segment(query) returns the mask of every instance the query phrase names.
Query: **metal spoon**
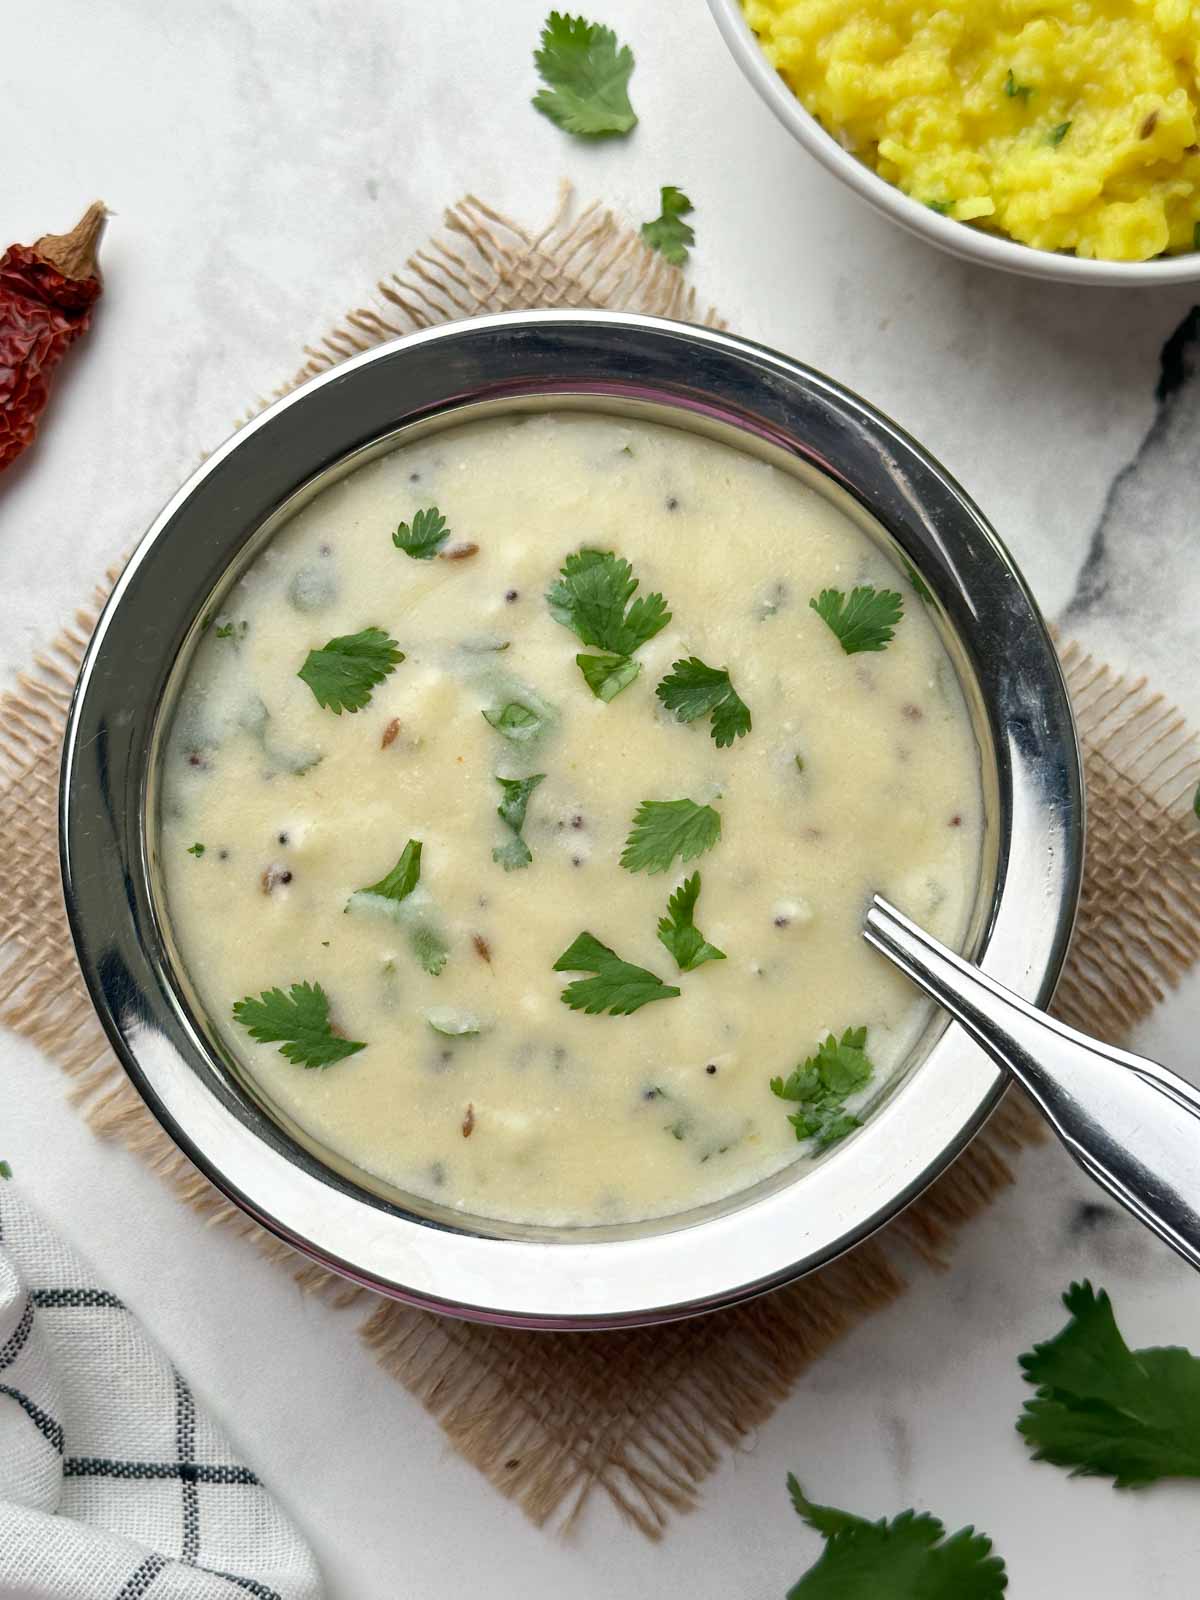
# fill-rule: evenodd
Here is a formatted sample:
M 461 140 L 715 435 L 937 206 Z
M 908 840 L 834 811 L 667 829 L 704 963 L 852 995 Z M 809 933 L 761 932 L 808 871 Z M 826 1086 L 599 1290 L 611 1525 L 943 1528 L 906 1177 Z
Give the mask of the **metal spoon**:
M 867 914 L 864 937 L 948 1011 L 992 1058 L 1027 1090 L 1071 1155 L 1092 1178 L 1196 1268 L 1200 1270 L 1200 1092 L 1161 1065 L 1093 1040 L 1042 1013 L 941 945 L 877 894 Z

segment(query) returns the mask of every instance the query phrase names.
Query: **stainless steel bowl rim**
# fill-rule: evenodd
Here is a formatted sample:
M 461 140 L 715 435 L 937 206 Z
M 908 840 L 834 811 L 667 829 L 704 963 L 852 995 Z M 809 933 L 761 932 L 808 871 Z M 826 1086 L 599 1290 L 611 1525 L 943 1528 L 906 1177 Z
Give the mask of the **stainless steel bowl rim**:
M 149 1108 L 195 1165 L 254 1219 L 316 1261 L 373 1289 L 447 1313 L 523 1327 L 613 1327 L 697 1313 L 785 1283 L 857 1244 L 918 1194 L 968 1142 L 1003 1091 L 1001 1075 L 956 1028 L 948 1029 L 879 1115 L 801 1178 L 711 1216 L 622 1239 L 579 1235 L 566 1240 L 457 1231 L 378 1200 L 316 1164 L 238 1095 L 182 1006 L 153 906 L 146 811 L 149 755 L 162 698 L 181 648 L 230 563 L 297 488 L 413 418 L 452 414 L 474 402 L 588 395 L 598 409 L 641 401 L 668 406 L 681 425 L 714 419 L 777 445 L 849 490 L 885 528 L 930 584 L 970 655 L 995 745 L 1003 818 L 998 882 L 979 959 L 983 969 L 1036 1004 L 1049 999 L 1067 949 L 1082 871 L 1083 799 L 1077 739 L 1057 656 L 1023 580 L 988 524 L 951 477 L 895 425 L 837 384 L 780 354 L 718 331 L 633 315 L 593 312 L 514 312 L 423 331 L 353 358 L 271 406 L 210 457 L 157 517 L 125 569 L 93 635 L 81 670 L 66 733 L 60 801 L 61 857 L 68 912 L 83 973 L 114 1048 Z
M 898 189 L 845 149 L 807 109 L 773 68 L 748 23 L 739 0 L 708 0 L 709 8 L 736 63 L 774 115 L 822 165 L 878 211 L 913 234 L 925 238 L 956 257 L 1021 275 L 1059 283 L 1069 282 L 1094 286 L 1145 288 L 1200 281 L 1200 252 L 1194 251 L 1134 263 L 1079 257 L 1072 253 L 1044 250 L 947 218 Z

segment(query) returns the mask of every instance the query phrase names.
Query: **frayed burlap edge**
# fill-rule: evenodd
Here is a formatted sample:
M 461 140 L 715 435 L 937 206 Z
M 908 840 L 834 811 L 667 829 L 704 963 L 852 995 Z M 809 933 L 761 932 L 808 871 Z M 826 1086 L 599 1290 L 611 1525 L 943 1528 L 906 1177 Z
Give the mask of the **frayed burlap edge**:
M 957 1231 L 1013 1180 L 1006 1157 L 1040 1136 L 1040 1124 L 1022 1100 L 1010 1095 L 954 1167 L 876 1238 L 803 1282 L 747 1306 L 684 1324 L 601 1335 L 532 1335 L 456 1323 L 366 1294 L 306 1263 L 220 1196 L 161 1131 L 116 1063 L 85 994 L 67 933 L 57 863 L 55 810 L 59 749 L 70 693 L 97 610 L 85 609 L 0 702 L 0 870 L 8 892 L 0 917 L 0 1020 L 28 1035 L 75 1079 L 74 1094 L 95 1130 L 134 1149 L 200 1214 L 253 1240 L 265 1254 L 294 1268 L 298 1282 L 343 1306 L 361 1300 L 368 1309 L 359 1331 L 379 1360 L 436 1416 L 453 1444 L 536 1522 L 573 1523 L 597 1487 L 652 1538 L 661 1534 L 671 1512 L 689 1509 L 721 1454 L 769 1416 L 811 1361 L 865 1316 L 901 1294 L 905 1259 L 941 1265 Z M 1195 874 L 1196 833 L 1187 798 L 1200 773 L 1196 739 L 1162 698 L 1067 646 L 1062 652 L 1085 750 L 1092 830 L 1079 924 L 1055 1006 L 1064 1019 L 1114 1040 L 1143 1017 L 1200 954 L 1200 897 Z M 282 393 L 356 352 L 417 327 L 491 310 L 550 305 L 630 308 L 694 319 L 698 308 L 684 281 L 598 206 L 573 217 L 566 192 L 548 228 L 532 237 L 472 197 L 446 215 L 446 232 L 378 287 L 375 304 L 354 310 L 315 348 Z

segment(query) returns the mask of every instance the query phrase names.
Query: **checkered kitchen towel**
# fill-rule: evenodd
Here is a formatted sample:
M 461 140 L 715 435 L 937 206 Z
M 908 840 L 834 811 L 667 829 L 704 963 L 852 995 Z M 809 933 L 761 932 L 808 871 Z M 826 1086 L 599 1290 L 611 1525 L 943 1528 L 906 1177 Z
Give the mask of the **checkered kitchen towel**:
M 323 1590 L 310 1552 L 250 1469 L 238 1462 L 224 1437 L 195 1402 L 188 1386 L 117 1298 L 95 1284 L 86 1268 L 14 1193 L 12 1184 L 0 1182 L 0 1597 L 4 1600 L 243 1600 L 319 1600 Z

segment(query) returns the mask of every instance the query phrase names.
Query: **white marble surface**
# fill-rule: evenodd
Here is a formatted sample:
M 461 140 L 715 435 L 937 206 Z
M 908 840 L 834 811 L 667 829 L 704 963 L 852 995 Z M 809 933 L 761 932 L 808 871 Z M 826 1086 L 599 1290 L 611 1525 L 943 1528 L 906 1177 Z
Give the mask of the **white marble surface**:
M 299 349 L 428 234 L 444 204 L 469 189 L 531 225 L 548 215 L 561 176 L 637 219 L 650 215 L 659 183 L 680 183 L 697 204 L 693 279 L 738 328 L 825 368 L 891 412 L 958 473 L 1008 539 L 1043 601 L 1111 659 L 1144 667 L 1198 717 L 1194 392 L 1187 386 L 1105 511 L 1113 482 L 1153 424 L 1160 348 L 1192 304 L 1187 290 L 1137 294 L 1050 287 L 966 267 L 893 230 L 801 155 L 741 81 L 699 0 L 605 0 L 599 13 L 635 45 L 639 127 L 630 140 L 591 150 L 568 140 L 527 106 L 543 0 L 220 0 L 203 7 L 146 0 L 41 0 L 7 8 L 0 71 L 0 142 L 7 151 L 1 232 L 24 239 L 64 226 L 97 194 L 117 212 L 104 250 L 109 284 L 94 331 L 63 374 L 43 441 L 0 485 L 0 668 L 9 673 L 53 630 L 248 402 L 296 368 Z M 780 1597 L 819 1547 L 788 1511 L 782 1477 L 793 1467 L 815 1495 L 875 1516 L 915 1503 L 993 1534 L 1019 1599 L 1172 1600 L 1190 1590 L 1200 1543 L 1194 1486 L 1125 1494 L 1030 1463 L 1012 1426 L 1023 1396 L 1015 1354 L 1058 1326 L 1057 1293 L 1086 1274 L 1110 1287 L 1132 1341 L 1199 1343 L 1200 1284 L 1162 1249 L 1110 1211 L 1080 1227 L 1087 1187 L 1055 1150 L 1025 1157 L 1018 1186 L 963 1236 L 947 1275 L 920 1274 L 910 1294 L 837 1347 L 706 1488 L 703 1507 L 654 1548 L 600 1506 L 568 1543 L 538 1532 L 445 1447 L 437 1427 L 358 1347 L 342 1317 L 307 1298 L 238 1241 L 201 1227 L 128 1155 L 96 1143 L 70 1107 L 60 1075 L 20 1039 L 6 1040 L 1 1142 L 28 1191 L 143 1316 L 311 1537 L 337 1600 L 488 1593 L 625 1600 L 671 1589 L 704 1600 Z M 1161 1007 L 1140 1042 L 1177 1063 L 1193 1056 L 1200 983 Z M 1103 514 L 1103 545 L 1076 591 Z

